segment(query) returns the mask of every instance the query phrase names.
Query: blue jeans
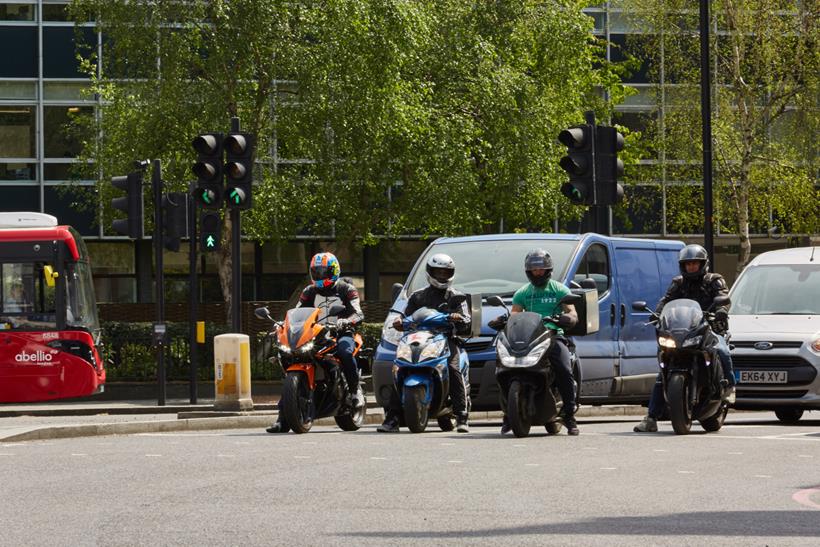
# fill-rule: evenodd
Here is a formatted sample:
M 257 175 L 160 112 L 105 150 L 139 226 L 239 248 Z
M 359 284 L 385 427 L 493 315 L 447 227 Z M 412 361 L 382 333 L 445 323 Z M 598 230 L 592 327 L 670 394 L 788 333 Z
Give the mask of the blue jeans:
M 341 367 L 345 375 L 351 393 L 355 393 L 359 383 L 359 373 L 357 364 L 353 353 L 355 349 L 355 342 L 352 336 L 342 336 L 337 339 L 337 347 L 335 353 L 341 363 Z
M 648 414 L 650 418 L 659 419 L 663 414 L 665 405 L 665 401 L 663 391 L 662 374 L 659 372 L 652 390 L 650 396 L 648 408 Z M 716 348 L 716 352 L 720 360 L 724 378 L 726 378 L 730 386 L 735 385 L 735 380 L 732 361 L 728 345 L 724 336 L 716 335 L 718 342 Z

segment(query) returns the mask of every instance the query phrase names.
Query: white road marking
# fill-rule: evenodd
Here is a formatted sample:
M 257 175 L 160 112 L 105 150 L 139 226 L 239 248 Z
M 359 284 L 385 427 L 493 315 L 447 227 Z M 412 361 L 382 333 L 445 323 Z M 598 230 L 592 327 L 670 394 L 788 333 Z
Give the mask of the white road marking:
M 294 458 L 299 459 L 310 459 L 311 457 L 312 456 L 300 455 L 295 455 Z
M 533 467 L 540 466 L 540 464 L 536 463 L 528 463 L 524 466 Z
M 599 469 L 604 470 L 615 470 L 618 468 L 614 467 L 602 467 Z
M 668 452 L 668 450 L 666 449 L 653 449 L 653 452 Z
M 444 442 L 439 444 L 442 446 L 454 446 L 455 444 L 456 443 Z
M 594 447 L 583 447 L 584 450 L 598 450 L 598 448 Z
M 759 478 L 772 478 L 772 476 L 770 475 L 754 475 L 754 477 Z
M 301 444 L 308 445 L 316 445 L 319 444 L 315 441 L 306 441 Z
M 812 455 L 800 454 L 802 455 L 798 455 L 798 457 L 805 458 L 813 458 L 813 456 Z
M 241 441 L 237 441 L 233 444 L 240 445 L 250 445 L 250 443 L 248 442 Z
M 217 457 L 224 458 L 232 458 L 236 456 L 233 454 L 217 454 Z
M 463 460 L 449 460 L 448 463 L 463 463 Z
M 72 453 L 71 456 L 79 457 L 83 457 L 88 455 L 84 453 L 83 453 Z
M 513 447 L 526 447 L 526 445 L 524 444 L 514 444 Z
M 145 457 L 162 457 L 162 455 L 160 454 L 145 454 Z
M 678 470 L 677 472 L 680 474 L 692 474 L 696 473 L 694 471 L 686 470 Z
M 742 452 L 728 452 L 729 455 L 741 455 L 744 453 Z
M 374 460 L 387 460 L 387 458 L 385 457 L 372 457 L 369 459 Z
M 13 456 L 16 454 L 10 453 L 0 453 L 0 456 Z

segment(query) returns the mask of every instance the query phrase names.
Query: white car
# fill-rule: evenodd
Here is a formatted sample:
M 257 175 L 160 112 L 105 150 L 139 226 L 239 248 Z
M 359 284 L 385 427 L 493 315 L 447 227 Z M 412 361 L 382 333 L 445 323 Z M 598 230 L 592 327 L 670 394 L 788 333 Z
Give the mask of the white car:
M 736 409 L 773 410 L 781 421 L 789 423 L 797 422 L 806 410 L 820 410 L 820 250 L 816 247 L 803 247 L 766 252 L 753 259 L 745 268 L 730 291 L 731 303 L 729 326 L 731 335 L 730 342 L 737 386 Z

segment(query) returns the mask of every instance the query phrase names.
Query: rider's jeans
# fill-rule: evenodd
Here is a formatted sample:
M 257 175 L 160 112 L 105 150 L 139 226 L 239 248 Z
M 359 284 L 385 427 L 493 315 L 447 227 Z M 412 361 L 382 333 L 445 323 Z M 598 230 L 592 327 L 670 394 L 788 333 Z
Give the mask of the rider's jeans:
M 353 354 L 355 349 L 355 342 L 352 336 L 342 336 L 337 339 L 336 355 L 339 359 L 350 390 L 354 393 L 359 384 L 359 376 L 358 369 L 355 358 Z
M 651 393 L 648 408 L 648 415 L 656 420 L 660 418 L 663 414 L 665 404 L 662 381 L 662 374 L 659 372 Z M 729 385 L 735 385 L 735 380 L 730 352 L 725 337 L 716 334 L 718 341 L 716 352 L 721 362 L 724 378 L 728 379 Z
M 569 351 L 565 342 L 556 336 L 548 352 L 548 356 L 556 375 L 556 383 L 562 399 L 564 412 L 571 411 L 574 415 L 575 409 L 575 389 L 572 375 Z

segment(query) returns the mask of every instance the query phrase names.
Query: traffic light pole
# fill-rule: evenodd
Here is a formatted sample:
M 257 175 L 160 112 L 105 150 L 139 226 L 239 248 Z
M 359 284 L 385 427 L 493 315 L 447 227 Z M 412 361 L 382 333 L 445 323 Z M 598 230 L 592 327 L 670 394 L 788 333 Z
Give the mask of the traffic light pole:
M 230 208 L 230 217 L 232 230 L 231 237 L 232 275 L 231 313 L 233 333 L 241 333 L 241 253 L 241 219 L 240 210 L 236 208 Z M 240 121 L 238 117 L 231 117 L 231 132 L 240 132 Z
M 158 406 L 165 406 L 166 398 L 166 375 L 164 359 L 165 345 L 165 327 L 164 323 L 165 305 L 164 299 L 163 230 L 161 165 L 160 160 L 153 160 L 152 186 L 154 201 L 154 234 L 153 239 L 155 252 L 156 284 L 156 299 L 157 321 L 154 327 L 154 340 L 157 347 Z
M 712 163 L 712 144 L 710 91 L 709 40 L 709 0 L 700 0 L 700 42 L 701 64 L 701 102 L 702 124 L 703 161 L 704 201 L 704 245 L 711 263 L 714 264 L 713 221 Z
M 188 196 L 188 201 L 190 214 L 188 219 L 189 225 L 189 292 L 189 345 L 190 367 L 189 385 L 190 395 L 190 404 L 197 404 L 198 396 L 197 390 L 198 364 L 197 349 L 198 345 L 196 333 L 196 321 L 198 312 L 199 294 L 197 264 L 197 245 L 198 241 L 197 228 L 197 217 L 194 213 L 196 206 L 193 193 L 197 186 L 195 181 L 191 186 Z

